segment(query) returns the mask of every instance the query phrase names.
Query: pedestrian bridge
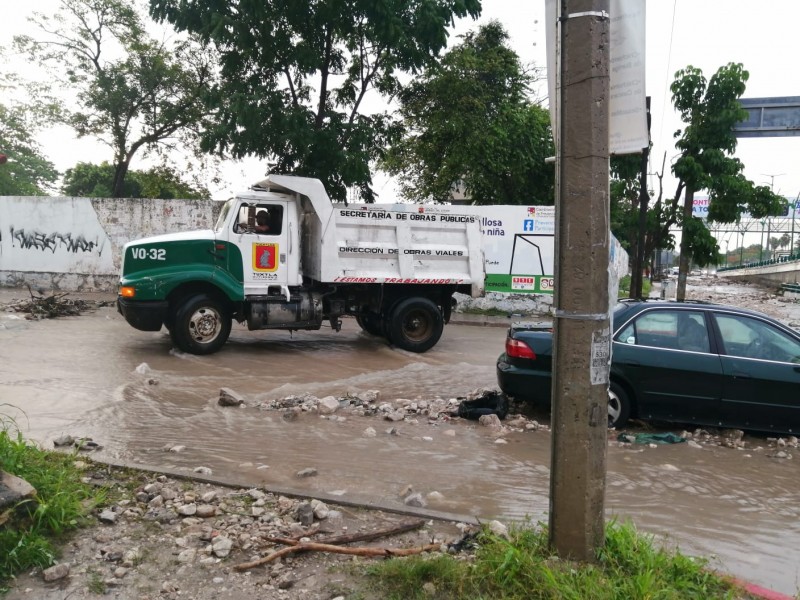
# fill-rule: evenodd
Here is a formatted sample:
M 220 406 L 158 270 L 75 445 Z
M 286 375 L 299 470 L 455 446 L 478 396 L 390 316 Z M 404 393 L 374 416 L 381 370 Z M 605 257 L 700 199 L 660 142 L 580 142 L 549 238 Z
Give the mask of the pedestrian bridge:
M 758 261 L 735 266 L 721 267 L 717 269 L 717 276 L 730 279 L 770 285 L 776 285 L 785 284 L 785 287 L 797 286 L 800 281 L 800 253 L 774 259 Z

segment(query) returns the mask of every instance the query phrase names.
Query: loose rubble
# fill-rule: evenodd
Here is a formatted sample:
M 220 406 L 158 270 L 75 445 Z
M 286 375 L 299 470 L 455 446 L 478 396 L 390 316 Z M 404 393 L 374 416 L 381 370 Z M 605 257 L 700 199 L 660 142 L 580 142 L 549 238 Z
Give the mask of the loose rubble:
M 104 306 L 108 306 L 111 301 L 99 301 L 69 298 L 66 292 L 47 295 L 41 290 L 34 291 L 29 287 L 30 298 L 26 299 L 14 300 L 3 307 L 6 312 L 25 313 L 25 319 L 32 320 L 50 319 L 67 316 L 78 316 L 82 313 Z
M 45 599 L 54 598 L 89 599 L 105 592 L 118 599 L 159 600 L 230 598 L 330 599 L 338 596 L 349 597 L 356 579 L 347 565 L 355 559 L 334 554 L 304 553 L 261 564 L 261 559 L 289 543 L 330 539 L 330 535 L 379 532 L 395 528 L 410 518 L 376 511 L 332 506 L 316 499 L 305 500 L 276 495 L 257 488 L 232 488 L 172 478 L 164 475 L 126 472 L 102 465 L 88 464 L 83 481 L 110 489 L 115 501 L 95 515 L 98 525 L 77 532 L 53 567 L 22 575 L 13 582 L 6 599 L 30 598 Z M 425 546 L 439 548 L 475 529 L 470 525 L 429 521 L 419 530 L 369 542 L 371 547 L 414 548 Z M 425 506 L 425 499 L 415 492 L 409 506 Z M 127 484 L 131 477 L 139 482 L 134 488 Z M 246 567 L 255 560 L 259 566 Z

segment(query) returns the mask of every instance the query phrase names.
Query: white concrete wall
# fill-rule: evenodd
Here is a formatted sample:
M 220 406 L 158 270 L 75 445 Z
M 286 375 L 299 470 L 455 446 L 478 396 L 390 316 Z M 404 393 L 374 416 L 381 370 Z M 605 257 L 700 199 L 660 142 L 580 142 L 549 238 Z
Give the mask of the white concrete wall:
M 35 289 L 70 291 L 114 290 L 118 281 L 122 248 L 127 241 L 162 233 L 206 229 L 212 226 L 221 208 L 221 203 L 208 200 L 102 199 L 64 197 L 0 197 L 0 286 L 16 287 L 28 284 Z M 487 206 L 483 207 L 458 207 L 459 211 L 484 217 L 486 267 L 489 274 L 510 272 L 511 248 L 515 233 L 536 232 L 548 239 L 539 240 L 542 249 L 543 271 L 529 272 L 540 279 L 553 276 L 553 208 L 514 206 Z M 611 236 L 611 272 L 619 278 L 628 272 L 628 255 Z M 431 207 L 433 213 L 445 207 Z M 525 291 L 501 288 L 500 291 Z
M 220 208 L 220 204 L 209 200 L 109 199 L 97 199 L 66 197 L 0 197 L 0 286 L 16 286 L 29 285 L 35 289 L 70 291 L 113 290 L 118 282 L 122 246 L 130 240 L 170 232 L 209 228 Z

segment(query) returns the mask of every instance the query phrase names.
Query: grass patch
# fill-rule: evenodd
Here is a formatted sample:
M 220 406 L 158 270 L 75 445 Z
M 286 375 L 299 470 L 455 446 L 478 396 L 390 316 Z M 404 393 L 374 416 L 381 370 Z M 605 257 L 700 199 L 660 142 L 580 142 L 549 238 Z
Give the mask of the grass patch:
M 379 590 L 382 598 L 401 600 L 423 599 L 562 600 L 636 600 L 640 599 L 687 600 L 733 599 L 741 597 L 737 588 L 705 569 L 706 562 L 666 550 L 655 544 L 652 537 L 638 533 L 632 524 L 611 523 L 607 526 L 605 545 L 599 552 L 597 564 L 583 564 L 559 559 L 549 550 L 547 528 L 513 528 L 509 540 L 484 532 L 479 536 L 479 547 L 468 561 L 461 556 L 441 555 L 390 560 L 367 567 L 368 584 L 372 590 Z
M 619 283 L 618 298 L 626 298 L 630 295 L 631 275 L 626 275 L 620 279 Z M 652 284 L 649 278 L 644 277 L 642 281 L 642 298 L 648 298 L 652 288 Z
M 4 420 L 0 429 L 0 469 L 25 480 L 37 490 L 34 499 L 21 502 L 0 515 L 8 520 L 0 529 L 0 591 L 5 589 L 7 582 L 16 574 L 34 567 L 45 568 L 53 564 L 56 558 L 55 544 L 68 532 L 84 524 L 92 510 L 107 501 L 107 494 L 105 490 L 82 483 L 80 470 L 76 464 L 75 455 L 45 451 L 30 443 L 25 441 L 10 421 Z

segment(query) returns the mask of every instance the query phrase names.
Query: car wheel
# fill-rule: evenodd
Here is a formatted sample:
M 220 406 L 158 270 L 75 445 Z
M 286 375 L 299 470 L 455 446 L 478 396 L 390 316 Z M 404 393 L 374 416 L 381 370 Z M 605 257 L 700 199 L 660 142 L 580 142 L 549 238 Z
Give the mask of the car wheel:
M 392 312 L 392 315 L 387 327 L 388 336 L 391 343 L 402 349 L 413 352 L 422 353 L 433 347 L 441 337 L 444 324 L 441 312 L 435 303 L 426 298 L 416 297 L 401 301 Z
M 175 314 L 174 325 L 170 332 L 175 345 L 181 350 L 188 353 L 199 355 L 211 354 L 219 350 L 228 339 L 231 329 L 231 317 L 223 304 L 215 298 L 207 294 L 198 294 L 187 298 L 178 308 Z
M 612 381 L 609 387 L 608 410 L 608 427 L 618 428 L 624 425 L 629 419 L 631 410 L 631 403 L 627 393 L 620 385 Z

